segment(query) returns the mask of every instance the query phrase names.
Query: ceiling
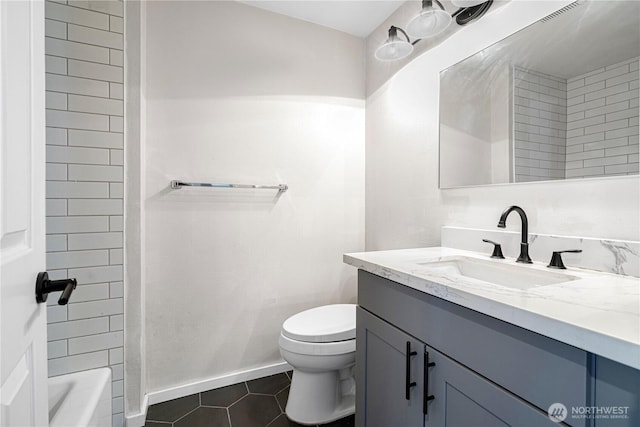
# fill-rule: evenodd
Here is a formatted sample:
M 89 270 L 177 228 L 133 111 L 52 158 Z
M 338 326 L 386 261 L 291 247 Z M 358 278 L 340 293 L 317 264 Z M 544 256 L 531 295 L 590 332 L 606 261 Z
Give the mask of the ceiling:
M 284 15 L 310 22 L 341 31 L 363 38 L 368 36 L 402 4 L 405 0 L 276 0 L 238 0 L 243 3 Z

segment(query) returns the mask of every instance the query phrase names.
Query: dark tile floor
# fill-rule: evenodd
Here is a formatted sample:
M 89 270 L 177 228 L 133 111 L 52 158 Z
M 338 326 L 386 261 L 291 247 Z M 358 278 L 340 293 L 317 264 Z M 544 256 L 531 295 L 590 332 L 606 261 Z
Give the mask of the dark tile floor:
M 241 383 L 180 398 L 150 406 L 148 410 L 145 427 L 295 427 L 301 425 L 288 420 L 284 412 L 289 392 L 291 371 Z M 320 427 L 354 427 L 354 416 L 350 416 Z

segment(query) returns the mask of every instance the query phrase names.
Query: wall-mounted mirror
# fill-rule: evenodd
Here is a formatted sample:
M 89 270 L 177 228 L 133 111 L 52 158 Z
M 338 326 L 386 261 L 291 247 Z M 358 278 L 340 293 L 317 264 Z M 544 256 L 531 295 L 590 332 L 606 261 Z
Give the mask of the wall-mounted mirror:
M 440 188 L 465 186 L 639 174 L 639 115 L 640 1 L 586 1 L 582 0 L 571 4 L 499 42 L 441 72 L 440 81 Z

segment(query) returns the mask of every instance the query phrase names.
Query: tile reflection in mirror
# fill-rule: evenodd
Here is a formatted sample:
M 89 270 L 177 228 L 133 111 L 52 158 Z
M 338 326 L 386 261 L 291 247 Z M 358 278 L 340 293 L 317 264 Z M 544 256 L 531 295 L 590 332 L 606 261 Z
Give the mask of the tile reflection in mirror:
M 506 183 L 602 177 L 638 174 L 638 139 L 640 31 L 640 2 L 613 2 L 579 1 L 566 7 L 441 72 L 440 111 L 440 188 Z

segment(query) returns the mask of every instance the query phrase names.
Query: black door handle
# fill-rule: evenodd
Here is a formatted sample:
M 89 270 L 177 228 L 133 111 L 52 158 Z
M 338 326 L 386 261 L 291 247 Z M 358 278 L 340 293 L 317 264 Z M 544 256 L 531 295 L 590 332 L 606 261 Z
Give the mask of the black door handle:
M 63 291 L 58 301 L 58 305 L 66 305 L 73 291 L 77 287 L 77 282 L 75 278 L 69 279 L 53 280 L 49 280 L 48 273 L 46 272 L 40 272 L 37 277 L 35 290 L 37 303 L 41 303 L 46 302 L 49 293 L 59 291 Z
M 429 367 L 435 366 L 435 362 L 429 362 L 429 353 L 425 351 L 424 356 L 424 381 L 423 398 L 424 396 L 423 403 L 423 414 L 428 416 L 428 402 L 434 399 L 434 395 L 428 395 L 429 379 Z
M 417 355 L 417 351 L 411 351 L 411 345 L 410 341 L 406 341 L 406 367 L 405 374 L 406 372 L 405 387 L 405 396 L 406 400 L 410 400 L 410 389 L 415 386 L 416 386 L 417 382 L 411 382 L 411 372 L 410 374 L 411 366 L 411 357 Z

